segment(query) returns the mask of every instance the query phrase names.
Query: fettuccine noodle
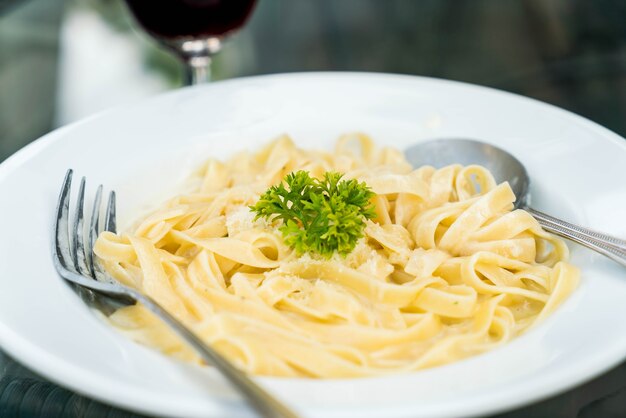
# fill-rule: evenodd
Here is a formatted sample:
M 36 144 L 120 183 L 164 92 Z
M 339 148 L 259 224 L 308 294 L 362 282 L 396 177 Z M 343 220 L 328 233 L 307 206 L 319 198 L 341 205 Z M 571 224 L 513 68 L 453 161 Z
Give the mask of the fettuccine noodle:
M 194 192 L 177 196 L 146 217 L 131 230 L 120 235 L 102 232 L 94 249 L 104 267 L 116 280 L 144 291 L 239 367 L 253 374 L 328 378 L 368 376 L 411 371 L 452 362 L 502 345 L 549 315 L 578 286 L 579 270 L 567 263 L 568 249 L 562 241 L 544 231 L 528 212 L 513 209 L 514 195 L 508 183 L 497 184 L 485 167 L 452 165 L 438 170 L 427 166 L 414 170 L 397 149 L 376 147 L 366 135 L 350 134 L 340 138 L 333 153 L 298 149 L 289 137 L 283 136 L 256 153 L 242 153 L 225 162 L 210 160 L 192 178 Z M 249 208 L 267 188 L 295 170 L 305 170 L 318 178 L 331 169 L 365 182 L 375 193 L 376 218 L 366 222 L 364 236 L 346 258 L 336 255 L 329 260 L 306 254 L 299 257 L 284 242 L 275 222 L 256 220 Z M 184 360 L 199 362 L 198 356 L 140 304 L 116 310 L 109 321 L 138 341 Z

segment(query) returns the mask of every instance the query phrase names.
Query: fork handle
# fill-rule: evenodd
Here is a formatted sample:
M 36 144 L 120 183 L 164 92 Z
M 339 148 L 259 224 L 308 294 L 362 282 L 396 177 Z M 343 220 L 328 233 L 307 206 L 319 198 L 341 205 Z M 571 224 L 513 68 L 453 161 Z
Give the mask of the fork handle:
M 244 394 L 245 398 L 260 415 L 267 418 L 298 418 L 297 414 L 284 405 L 254 382 L 243 372 L 238 369 L 210 346 L 206 344 L 185 326 L 170 314 L 151 298 L 128 287 L 129 295 L 141 303 L 162 320 L 200 355 L 204 361 L 216 367 L 227 379 L 232 384 Z
M 626 241 L 616 237 L 576 225 L 559 219 L 526 206 L 524 209 L 534 217 L 546 231 L 550 232 L 573 241 L 599 253 L 626 267 Z

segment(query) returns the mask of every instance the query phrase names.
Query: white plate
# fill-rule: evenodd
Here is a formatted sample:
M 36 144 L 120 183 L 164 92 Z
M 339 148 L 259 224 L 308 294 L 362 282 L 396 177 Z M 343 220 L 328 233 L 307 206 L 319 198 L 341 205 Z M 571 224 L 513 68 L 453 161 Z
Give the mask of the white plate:
M 403 148 L 420 139 L 449 136 L 479 138 L 510 150 L 526 164 L 532 176 L 534 204 L 541 210 L 617 235 L 626 236 L 626 140 L 578 116 L 532 100 L 494 90 L 454 82 L 395 75 L 313 73 L 248 78 L 184 89 L 98 115 L 50 134 L 22 150 L 0 166 L 0 346 L 17 359 L 57 383 L 99 400 L 145 413 L 175 416 L 250 416 L 250 412 L 214 371 L 181 364 L 127 340 L 94 316 L 54 272 L 50 254 L 51 222 L 60 183 L 68 166 L 87 177 L 93 189 L 98 182 L 117 189 L 122 224 L 145 205 L 170 194 L 196 163 L 211 155 L 223 157 L 241 149 L 254 149 L 278 134 L 288 131 L 302 146 L 328 148 L 339 134 L 357 129 L 371 134 L 377 141 Z M 572 247 L 573 262 L 582 268 L 582 284 L 572 297 L 545 323 L 500 349 L 458 363 L 405 375 L 355 380 L 257 379 L 307 417 L 450 417 L 493 413 L 544 398 L 583 382 L 620 362 L 626 354 L 626 269 L 578 247 Z

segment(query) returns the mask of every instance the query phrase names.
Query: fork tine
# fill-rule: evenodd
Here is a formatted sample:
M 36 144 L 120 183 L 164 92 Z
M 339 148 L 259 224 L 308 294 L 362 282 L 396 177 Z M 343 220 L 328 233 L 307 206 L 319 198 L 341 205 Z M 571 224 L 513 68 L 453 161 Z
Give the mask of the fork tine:
M 64 179 L 57 206 L 57 212 L 55 226 L 55 254 L 61 266 L 70 271 L 75 271 L 75 267 L 71 255 L 71 245 L 69 235 L 69 203 L 73 170 L 69 168 Z
M 107 210 L 105 220 L 105 224 L 104 229 L 111 232 L 116 233 L 116 196 L 115 191 L 111 191 L 109 195 L 109 201 L 108 199 Z
M 72 254 L 74 265 L 79 273 L 85 276 L 92 276 L 87 265 L 86 260 L 84 242 L 84 200 L 86 179 L 82 176 L 77 199 L 72 231 L 73 249 Z
M 93 204 L 91 219 L 89 229 L 89 233 L 88 242 L 85 249 L 85 253 L 87 256 L 87 261 L 92 273 L 93 278 L 97 278 L 96 265 L 98 264 L 94 261 L 93 250 L 99 231 L 99 224 L 101 200 L 103 186 L 99 184 Z
M 114 191 L 110 191 L 105 217 L 104 224 L 104 230 L 116 233 L 116 196 Z M 97 261 L 93 259 L 93 254 L 92 252 L 93 271 L 95 278 L 100 281 L 109 281 L 101 266 Z M 97 202 L 97 206 L 100 207 L 100 196 L 96 195 Z M 95 239 L 97 236 L 97 232 L 91 244 L 95 243 Z M 98 194 L 102 194 L 100 189 Z M 95 229 L 97 230 L 97 226 Z

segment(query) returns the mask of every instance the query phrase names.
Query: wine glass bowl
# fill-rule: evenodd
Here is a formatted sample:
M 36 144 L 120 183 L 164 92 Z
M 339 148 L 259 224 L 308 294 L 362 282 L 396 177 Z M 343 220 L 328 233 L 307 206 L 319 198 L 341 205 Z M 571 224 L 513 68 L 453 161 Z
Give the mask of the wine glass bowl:
M 224 39 L 242 27 L 248 19 L 257 1 L 255 0 L 126 0 L 127 5 L 138 22 L 148 33 L 173 52 L 187 64 L 187 83 L 196 84 L 209 80 L 211 57 L 221 50 Z

